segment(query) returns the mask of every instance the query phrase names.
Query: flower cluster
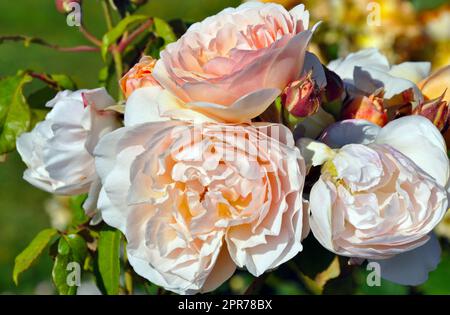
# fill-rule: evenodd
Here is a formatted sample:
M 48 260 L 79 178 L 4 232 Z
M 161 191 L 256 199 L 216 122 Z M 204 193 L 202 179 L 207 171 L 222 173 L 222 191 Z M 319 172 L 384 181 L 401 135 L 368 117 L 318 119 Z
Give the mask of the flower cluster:
M 288 11 L 278 4 L 249 2 L 235 8 L 230 8 L 191 26 L 181 38 L 165 47 L 158 60 L 145 56 L 121 80 L 120 85 L 126 98 L 123 120 L 113 109 L 116 103 L 104 89 L 61 92 L 46 105 L 52 108 L 44 121 L 18 139 L 17 148 L 28 168 L 23 177 L 30 183 L 49 192 L 65 195 L 89 194 L 84 206 L 88 214 L 121 231 L 127 239 L 128 261 L 139 275 L 171 291 L 183 294 L 212 291 L 230 278 L 237 268 L 245 268 L 256 277 L 301 254 L 303 240 L 310 231 L 325 248 L 341 256 L 380 262 L 382 277 L 403 284 L 420 284 L 438 263 L 440 250 L 432 232 L 447 212 L 450 169 L 443 133 L 447 132 L 450 91 L 450 66 L 430 76 L 430 63 L 408 62 L 392 66 L 376 49 L 362 50 L 324 66 L 307 48 L 315 30 L 309 26 L 309 13 L 301 4 Z

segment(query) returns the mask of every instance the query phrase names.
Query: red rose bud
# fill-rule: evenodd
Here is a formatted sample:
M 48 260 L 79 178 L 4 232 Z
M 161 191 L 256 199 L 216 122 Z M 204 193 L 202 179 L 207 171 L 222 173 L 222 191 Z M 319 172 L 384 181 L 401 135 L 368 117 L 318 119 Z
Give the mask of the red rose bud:
M 383 92 L 376 92 L 369 96 L 360 95 L 354 98 L 346 105 L 342 113 L 342 119 L 363 119 L 369 121 L 382 127 L 388 122 L 388 118 L 387 113 L 384 107 L 383 98 Z
M 327 85 L 322 96 L 322 103 L 329 103 L 343 100 L 345 92 L 344 84 L 341 78 L 334 72 L 330 70 L 324 66 L 323 68 L 325 72 Z
M 447 128 L 449 123 L 449 104 L 442 99 L 445 93 L 440 97 L 432 100 L 426 101 L 421 104 L 414 109 L 413 112 L 414 115 L 419 115 L 423 116 L 427 118 L 441 131 Z
M 55 0 L 55 3 L 57 11 L 64 14 L 68 13 L 72 11 L 72 6 L 71 8 L 70 3 L 76 3 L 81 4 L 82 0 Z
M 298 117 L 307 117 L 312 115 L 318 111 L 320 104 L 320 90 L 312 79 L 312 71 L 311 71 L 298 80 L 291 82 L 284 90 L 281 96 L 282 103 L 284 107 L 288 110 L 291 115 Z

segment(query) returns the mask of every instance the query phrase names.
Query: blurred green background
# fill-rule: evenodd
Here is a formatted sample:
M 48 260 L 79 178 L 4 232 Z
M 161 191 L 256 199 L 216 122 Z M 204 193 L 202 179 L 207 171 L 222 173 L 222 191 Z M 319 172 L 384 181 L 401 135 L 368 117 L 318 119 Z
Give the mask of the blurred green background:
M 8 155 L 6 163 L 0 163 L 0 293 L 41 294 L 53 294 L 53 288 L 50 282 L 51 264 L 47 255 L 43 256 L 36 266 L 25 273 L 18 288 L 12 282 L 12 269 L 15 256 L 29 243 L 36 233 L 50 225 L 50 219 L 43 206 L 50 196 L 26 183 L 21 177 L 25 167 L 16 153 Z M 34 45 L 27 47 L 22 43 L 0 42 L 0 77 L 14 74 L 21 69 L 32 69 L 37 72 L 56 73 L 65 73 L 71 76 L 80 88 L 94 88 L 98 83 L 98 72 L 104 65 L 98 53 L 65 53 Z M 0 5 L 0 35 L 20 34 L 44 38 L 49 42 L 64 46 L 84 45 L 88 43 L 75 27 L 66 26 L 66 17 L 55 10 L 54 0 L 19 0 L 11 1 L 1 0 Z M 181 18 L 186 21 L 191 22 L 200 20 L 219 11 L 225 7 L 238 5 L 240 0 L 150 0 L 140 11 L 147 14 L 167 19 Z M 444 241 L 445 252 L 443 261 L 438 270 L 432 273 L 429 281 L 420 288 L 408 288 L 385 282 L 378 288 L 367 288 L 364 280 L 365 272 L 361 271 L 356 275 L 359 286 L 356 292 L 362 294 L 404 294 L 413 293 L 450 294 L 450 261 L 448 242 Z M 106 28 L 98 0 L 85 0 L 83 5 L 84 13 L 83 17 L 85 26 L 99 38 L 104 33 Z M 266 293 L 293 294 L 302 293 L 302 289 L 294 281 L 289 279 L 289 272 L 280 275 L 287 274 L 285 279 L 272 274 L 267 281 L 269 286 L 277 289 Z M 246 274 L 238 274 L 230 285 L 241 285 L 249 279 Z
M 25 167 L 17 153 L 9 154 L 6 162 L 0 164 L 0 293 L 38 293 L 45 294 L 52 293 L 53 289 L 50 282 L 51 266 L 50 258 L 44 255 L 37 265 L 24 274 L 18 288 L 13 284 L 11 275 L 15 256 L 20 253 L 39 231 L 50 226 L 49 218 L 44 209 L 44 204 L 51 196 L 26 183 L 21 177 Z M 5 42 L 0 45 L 0 77 L 14 74 L 21 69 L 32 69 L 37 72 L 56 73 L 65 73 L 71 76 L 80 88 L 94 88 L 98 83 L 98 72 L 103 65 L 100 55 L 96 53 L 63 53 L 35 45 L 24 47 L 23 43 Z M 0 5 L 0 35 L 11 35 L 19 34 L 44 38 L 49 42 L 64 46 L 84 45 L 88 44 L 77 28 L 67 26 L 66 17 L 55 10 L 54 0 L 21 0 L 9 1 L 1 0 Z M 231 0 L 151 0 L 146 6 L 140 9 L 143 13 L 167 19 L 182 18 L 188 21 L 196 21 L 213 14 L 228 6 L 236 6 L 241 1 Z M 84 23 L 89 30 L 100 38 L 106 29 L 99 0 L 85 0 L 83 5 Z

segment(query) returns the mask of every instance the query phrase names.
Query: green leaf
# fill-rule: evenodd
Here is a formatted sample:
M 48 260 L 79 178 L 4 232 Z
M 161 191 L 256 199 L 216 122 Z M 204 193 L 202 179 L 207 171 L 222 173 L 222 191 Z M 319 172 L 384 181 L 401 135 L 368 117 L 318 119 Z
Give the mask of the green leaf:
M 15 262 L 13 273 L 13 281 L 17 286 L 19 277 L 22 273 L 31 267 L 35 261 L 39 258 L 43 251 L 58 233 L 57 229 L 45 229 L 39 233 L 25 249 L 16 257 Z
M 446 295 L 450 294 L 450 288 L 449 284 L 450 274 L 450 254 L 448 251 L 443 253 L 441 260 L 436 270 L 430 272 L 428 281 L 423 284 L 420 288 L 425 294 L 430 294 L 435 295 L 440 294 L 440 295 L 444 294 Z
M 68 268 L 70 263 L 77 263 L 79 266 L 81 271 L 88 253 L 86 241 L 80 235 L 74 234 L 71 234 L 62 236 L 58 243 L 57 255 L 53 266 L 52 277 L 53 282 L 57 290 L 60 295 L 75 295 L 78 287 L 69 285 L 67 280 L 72 270 Z
M 144 51 L 144 54 L 152 57 L 156 59 L 159 59 L 160 57 L 160 52 L 164 47 L 165 42 L 163 41 L 165 40 L 160 37 L 158 37 L 149 42 Z
M 87 255 L 87 246 L 86 242 L 84 238 L 77 234 L 70 234 L 66 236 L 64 236 L 64 237 L 67 243 L 70 248 L 70 254 L 73 262 L 74 261 L 80 263 L 78 264 L 83 264 L 85 259 Z
M 336 255 L 327 250 L 311 235 L 302 242 L 303 248 L 302 255 L 298 255 L 298 256 L 294 258 L 296 264 L 300 270 L 302 272 L 307 276 L 313 279 L 320 273 L 328 269 L 332 263 L 336 256 Z
M 115 43 L 123 34 L 126 31 L 133 25 L 136 23 L 141 22 L 149 18 L 148 16 L 144 15 L 130 15 L 122 20 L 112 29 L 106 33 L 103 37 L 102 41 L 101 54 L 105 61 L 109 47 Z
M 354 294 L 355 289 L 355 285 L 351 276 L 352 275 L 345 275 L 332 279 L 326 283 L 323 289 L 323 294 L 326 295 L 335 295 L 350 294 Z
M 72 211 L 72 220 L 71 225 L 75 227 L 82 224 L 86 223 L 89 219 L 89 217 L 85 214 L 85 210 L 83 209 L 83 205 L 88 195 L 84 194 L 82 195 L 74 196 L 70 198 L 69 204 Z
M 70 250 L 71 250 L 69 245 L 64 236 L 63 238 L 59 240 L 58 245 L 58 255 L 67 256 L 70 254 Z
M 52 80 L 56 84 L 58 89 L 61 90 L 76 90 L 77 87 L 75 82 L 68 76 L 64 74 L 52 74 L 48 75 L 51 81 Z
M 100 231 L 98 242 L 98 269 L 100 277 L 107 294 L 112 295 L 117 295 L 119 292 L 120 264 L 120 243 L 121 235 L 120 231 L 108 228 L 104 230 Z
M 15 148 L 16 138 L 29 129 L 31 124 L 31 114 L 29 106 L 23 94 L 23 87 L 33 79 L 28 75 L 24 74 L 5 78 L 0 81 L 0 155 L 11 151 Z
M 177 37 L 174 32 L 171 26 L 165 21 L 159 18 L 154 18 L 154 23 L 155 31 L 159 37 L 163 38 L 164 40 L 165 46 L 177 40 Z
M 41 88 L 37 89 L 37 90 L 30 93 L 27 97 L 27 101 L 29 105 L 32 109 L 34 108 L 39 109 L 43 109 L 46 103 L 53 98 L 54 98 L 57 92 L 55 89 L 48 85 L 46 85 Z
M 77 286 L 69 286 L 67 282 L 68 273 L 67 266 L 71 261 L 70 248 L 69 244 L 64 236 L 63 238 L 60 238 L 58 245 L 58 254 L 55 260 L 52 271 L 52 279 L 55 286 L 57 290 L 60 295 L 75 295 L 77 290 Z
M 382 278 L 380 280 L 380 286 L 369 286 L 367 281 L 370 271 L 366 270 L 366 264 L 360 266 L 354 273 L 354 278 L 357 286 L 355 294 L 372 295 L 403 295 L 408 294 L 408 287 L 391 282 Z
M 67 283 L 67 278 L 68 274 L 67 267 L 70 262 L 69 260 L 69 256 L 63 255 L 58 255 L 55 260 L 52 271 L 52 279 L 55 286 L 57 290 L 60 295 L 75 295 L 77 291 L 77 286 L 69 286 Z

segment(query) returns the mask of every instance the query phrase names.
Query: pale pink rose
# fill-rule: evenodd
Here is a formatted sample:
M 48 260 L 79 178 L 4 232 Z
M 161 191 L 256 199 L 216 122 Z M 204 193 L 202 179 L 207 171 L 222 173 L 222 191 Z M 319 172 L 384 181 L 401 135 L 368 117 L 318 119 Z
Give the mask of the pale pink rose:
M 329 127 L 320 139 L 328 145 L 306 139 L 300 139 L 298 143 L 309 166 L 322 166 L 320 179 L 314 185 L 310 194 L 310 226 L 314 235 L 324 247 L 340 255 L 356 258 L 375 260 L 381 265 L 381 277 L 405 285 L 417 285 L 427 280 L 428 272 L 437 267 L 440 256 L 439 242 L 434 239 L 431 232 L 442 219 L 448 207 L 449 167 L 446 145 L 438 129 L 426 118 L 419 116 L 408 116 L 390 122 L 383 128 L 363 120 L 350 120 L 339 122 Z
M 235 8 L 228 8 L 217 14 L 191 26 L 177 42 L 170 44 L 161 54 L 161 58 L 156 64 L 153 75 L 160 84 L 179 100 L 181 108 L 192 109 L 220 121 L 231 122 L 248 121 L 262 113 L 276 98 L 289 83 L 299 78 L 303 68 L 306 49 L 312 33 L 308 30 L 309 14 L 302 4 L 288 11 L 280 5 L 249 2 Z
M 126 236 L 128 243 L 127 252 L 129 261 L 137 273 L 154 283 L 176 293 L 189 294 L 214 290 L 232 275 L 237 267 L 246 267 L 255 277 L 289 260 L 302 250 L 301 240 L 305 237 L 308 231 L 302 197 L 305 174 L 304 161 L 295 145 L 290 131 L 282 125 L 238 125 L 210 124 L 196 125 L 178 121 L 139 124 L 119 129 L 103 138 L 95 150 L 96 164 L 103 185 L 100 195 L 98 206 L 106 223 L 121 230 Z
M 372 144 L 368 146 L 357 144 L 349 144 L 340 149 L 333 158 L 325 162 L 320 179 L 312 188 L 310 197 L 311 227 L 317 239 L 327 248 L 340 255 L 372 259 L 384 259 L 417 248 L 429 240 L 428 234 L 441 220 L 447 209 L 447 195 L 444 187 L 439 184 L 412 161 L 389 145 Z
M 120 81 L 120 85 L 124 95 L 128 98 L 135 90 L 144 87 L 159 86 L 159 83 L 153 78 L 152 73 L 155 66 L 157 60 L 149 56 L 145 56 L 127 72 Z

